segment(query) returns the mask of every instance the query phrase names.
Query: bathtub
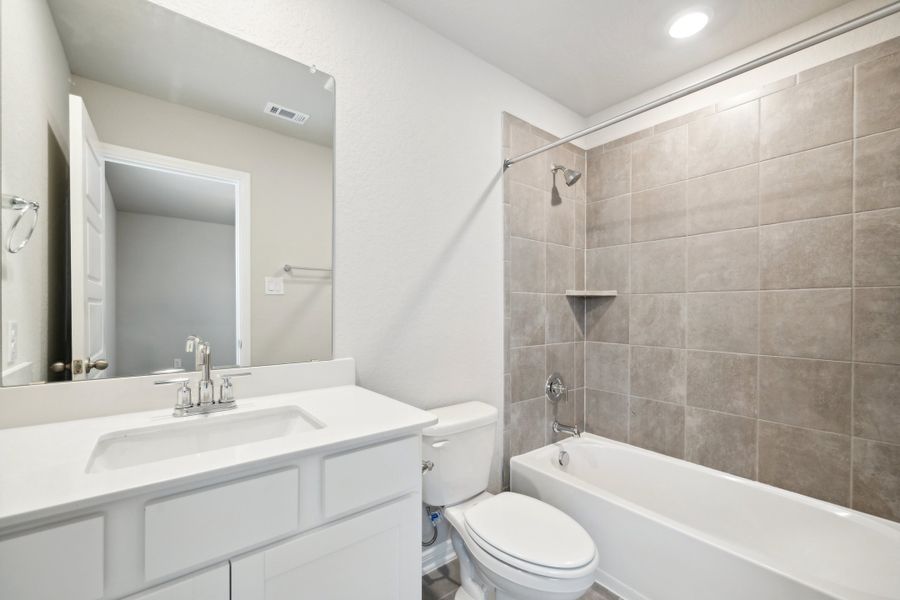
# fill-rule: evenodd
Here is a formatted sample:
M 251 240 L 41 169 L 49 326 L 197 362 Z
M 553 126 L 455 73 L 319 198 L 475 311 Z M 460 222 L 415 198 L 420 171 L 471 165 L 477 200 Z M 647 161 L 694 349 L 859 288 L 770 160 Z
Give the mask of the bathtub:
M 593 537 L 601 557 L 597 581 L 627 600 L 895 600 L 900 599 L 900 525 L 862 513 L 589 434 L 548 446 L 511 459 L 511 489 L 553 504 L 576 519 Z M 568 465 L 562 468 L 557 461 L 562 448 L 570 455 Z

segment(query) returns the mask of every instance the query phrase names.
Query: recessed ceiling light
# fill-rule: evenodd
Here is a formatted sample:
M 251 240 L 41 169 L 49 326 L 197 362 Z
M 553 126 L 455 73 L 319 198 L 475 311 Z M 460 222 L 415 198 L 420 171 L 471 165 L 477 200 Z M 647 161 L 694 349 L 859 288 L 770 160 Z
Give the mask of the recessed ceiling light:
M 706 27 L 709 21 L 709 17 L 707 13 L 700 11 L 693 11 L 684 14 L 676 18 L 671 24 L 668 31 L 669 35 L 673 38 L 680 39 L 689 37 L 696 34 Z

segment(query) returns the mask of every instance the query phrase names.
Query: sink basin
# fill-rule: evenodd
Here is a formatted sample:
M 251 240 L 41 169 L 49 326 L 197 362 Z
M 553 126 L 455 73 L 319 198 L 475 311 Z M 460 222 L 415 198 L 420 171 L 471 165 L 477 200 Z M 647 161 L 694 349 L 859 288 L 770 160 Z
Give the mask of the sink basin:
M 98 439 L 87 465 L 87 472 L 92 473 L 114 470 L 184 456 L 289 436 L 308 431 L 320 429 L 324 426 L 296 406 L 286 406 L 234 414 L 218 414 L 180 419 L 173 418 L 163 424 L 114 432 L 104 435 Z

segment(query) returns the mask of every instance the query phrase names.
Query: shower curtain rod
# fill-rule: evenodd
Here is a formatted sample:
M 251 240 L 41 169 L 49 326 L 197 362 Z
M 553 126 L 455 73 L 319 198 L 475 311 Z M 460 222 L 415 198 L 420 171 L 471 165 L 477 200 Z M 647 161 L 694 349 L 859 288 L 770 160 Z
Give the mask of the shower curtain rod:
M 503 168 L 505 169 L 517 163 L 559 146 L 593 133 L 681 98 L 800 51 L 896 13 L 900 11 L 900 0 L 897 0 L 883 7 L 772 52 L 707 79 L 618 115 L 582 130 L 518 156 L 504 160 Z

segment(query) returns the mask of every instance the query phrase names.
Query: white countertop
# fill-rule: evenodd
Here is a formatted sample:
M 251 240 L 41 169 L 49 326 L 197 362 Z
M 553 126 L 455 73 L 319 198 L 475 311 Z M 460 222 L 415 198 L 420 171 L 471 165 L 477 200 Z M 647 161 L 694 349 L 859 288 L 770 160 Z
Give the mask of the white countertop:
M 160 487 L 244 469 L 258 462 L 360 445 L 418 432 L 437 421 L 431 414 L 360 387 L 350 385 L 237 400 L 238 408 L 225 412 L 180 418 L 172 418 L 171 409 L 158 410 L 0 430 L 0 529 L 27 521 Z M 89 474 L 87 467 L 96 442 L 102 435 L 128 429 L 199 419 L 218 419 L 265 408 L 294 405 L 325 425 L 317 430 L 109 471 Z

